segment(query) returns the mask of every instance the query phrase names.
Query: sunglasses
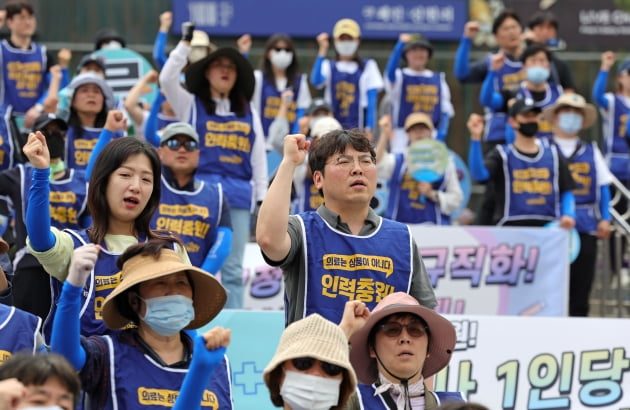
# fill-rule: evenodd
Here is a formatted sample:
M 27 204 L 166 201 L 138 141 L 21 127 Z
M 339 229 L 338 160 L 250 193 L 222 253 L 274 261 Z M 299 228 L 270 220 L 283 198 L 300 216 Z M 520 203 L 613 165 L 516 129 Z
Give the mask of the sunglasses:
M 414 322 L 404 325 L 398 322 L 388 322 L 380 325 L 380 330 L 388 337 L 398 337 L 402 333 L 402 329 L 405 327 L 410 337 L 419 338 L 427 334 L 427 328 L 418 322 Z
M 291 52 L 291 49 L 287 48 L 278 47 L 274 47 L 273 50 L 276 50 L 274 51 L 278 52 L 282 51 Z
M 198 149 L 198 144 L 196 141 L 188 139 L 189 140 L 179 140 L 176 138 L 172 138 L 168 140 L 162 145 L 166 146 L 171 150 L 176 151 L 180 149 L 183 145 L 185 149 L 190 152 L 194 151 Z
M 295 368 L 301 371 L 305 371 L 311 368 L 314 364 L 317 359 L 306 357 L 296 358 L 292 359 L 292 363 Z M 342 373 L 344 369 L 341 367 L 324 361 L 320 361 L 321 366 L 325 373 L 330 376 L 336 376 Z

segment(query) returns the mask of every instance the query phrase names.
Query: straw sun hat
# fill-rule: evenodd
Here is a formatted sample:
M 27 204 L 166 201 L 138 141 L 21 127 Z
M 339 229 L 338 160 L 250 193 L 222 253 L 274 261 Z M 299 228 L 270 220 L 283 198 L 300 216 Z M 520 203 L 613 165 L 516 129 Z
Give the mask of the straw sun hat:
M 158 278 L 182 271 L 187 271 L 193 291 L 193 303 L 195 314 L 194 318 L 185 329 L 196 329 L 206 324 L 216 316 L 224 306 L 227 298 L 226 291 L 216 278 L 209 273 L 199 268 L 184 263 L 179 255 L 173 249 L 162 249 L 158 257 L 140 254 L 132 257 L 123 264 L 121 282 L 106 298 L 103 305 L 103 320 L 110 329 L 120 329 L 132 322 L 120 312 L 116 302 L 118 296 L 126 297 L 125 292 L 136 285 L 149 280 Z

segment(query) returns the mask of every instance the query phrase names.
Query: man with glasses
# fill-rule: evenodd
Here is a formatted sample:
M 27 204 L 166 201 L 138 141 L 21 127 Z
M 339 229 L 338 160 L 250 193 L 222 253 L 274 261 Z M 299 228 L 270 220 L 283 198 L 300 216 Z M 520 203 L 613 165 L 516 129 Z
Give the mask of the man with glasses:
M 218 272 L 231 250 L 232 229 L 228 203 L 220 184 L 212 184 L 195 178 L 195 173 L 200 160 L 199 135 L 189 123 L 175 122 L 165 127 L 160 138 L 160 145 L 157 150 L 162 163 L 162 185 L 160 205 L 153 219 L 153 228 L 178 234 L 186 248 L 192 264 L 214 274 Z
M 345 409 L 403 409 L 426 410 L 436 409 L 440 403 L 464 401 L 462 395 L 457 392 L 433 392 L 429 390 L 430 385 L 424 381 L 448 365 L 456 342 L 456 333 L 452 324 L 445 318 L 429 309 L 419 305 L 414 298 L 402 292 L 396 292 L 385 297 L 370 314 L 365 325 L 350 336 L 350 360 L 360 383 L 356 394 Z
M 410 294 L 426 307 L 433 308 L 436 304 L 435 296 L 415 243 L 407 226 L 401 223 L 379 217 L 369 206 L 375 192 L 377 175 L 374 149 L 364 134 L 357 131 L 335 130 L 322 135 L 311 144 L 303 134 L 287 135 L 284 140 L 284 154 L 275 177 L 260 208 L 256 233 L 263 255 L 270 265 L 281 267 L 284 273 L 286 325 L 312 313 L 318 313 L 335 324 L 340 322 L 345 302 L 349 300 L 361 300 L 371 309 L 389 293 L 402 291 Z M 315 211 L 305 212 L 289 216 L 291 186 L 295 170 L 305 159 L 307 153 L 314 184 L 324 199 L 324 203 Z

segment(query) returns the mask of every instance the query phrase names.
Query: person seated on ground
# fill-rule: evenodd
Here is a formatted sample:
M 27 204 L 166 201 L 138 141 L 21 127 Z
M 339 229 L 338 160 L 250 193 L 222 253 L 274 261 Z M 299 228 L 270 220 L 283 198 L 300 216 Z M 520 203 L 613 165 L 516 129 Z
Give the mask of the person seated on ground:
M 78 376 L 73 368 L 62 356 L 55 354 L 20 354 L 14 356 L 0 366 L 0 409 L 25 409 L 44 408 L 68 410 L 74 410 L 77 404 L 81 386 Z
M 54 352 L 63 354 L 79 372 L 84 391 L 89 395 L 92 407 L 102 409 L 139 409 L 148 404 L 156 406 L 169 406 L 181 392 L 188 403 L 196 397 L 197 408 L 203 394 L 202 407 L 232 409 L 232 396 L 227 359 L 216 351 L 229 344 L 230 330 L 215 328 L 193 339 L 184 331 L 202 327 L 215 317 L 224 306 L 227 296 L 223 287 L 210 273 L 186 264 L 173 248 L 173 241 L 154 239 L 128 248 L 118 259 L 118 267 L 121 271 L 121 279 L 117 286 L 104 300 L 102 315 L 104 323 L 111 329 L 122 329 L 105 336 L 81 337 L 79 316 L 81 296 L 86 281 L 94 267 L 101 246 L 94 244 L 83 245 L 74 251 L 68 276 L 65 282 L 54 321 L 51 348 Z M 144 393 L 152 389 L 167 390 L 169 394 L 146 397 Z
M 437 373 L 449 363 L 456 341 L 456 333 L 452 324 L 445 318 L 431 310 L 421 306 L 415 298 L 403 292 L 395 292 L 383 298 L 371 313 L 364 326 L 355 332 L 350 339 L 350 360 L 360 383 L 357 393 L 345 409 L 404 409 L 425 410 L 436 409 L 439 404 L 450 401 L 464 401 L 460 393 L 436 392 L 431 391 L 425 380 Z
M 342 320 L 338 326 L 316 313 L 290 324 L 282 334 L 275 354 L 263 372 L 263 377 L 270 393 L 271 400 L 275 406 L 290 410 L 306 409 L 329 410 L 338 410 L 343 408 L 356 386 L 356 377 L 348 358 L 348 337 L 364 324 L 369 312 L 365 304 L 359 301 L 350 301 L 345 304 Z

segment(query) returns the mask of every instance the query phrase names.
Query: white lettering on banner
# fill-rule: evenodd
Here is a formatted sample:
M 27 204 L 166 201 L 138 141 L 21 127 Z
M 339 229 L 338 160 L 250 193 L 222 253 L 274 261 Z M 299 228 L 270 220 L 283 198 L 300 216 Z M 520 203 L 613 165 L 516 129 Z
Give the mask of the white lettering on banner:
M 467 400 L 480 403 L 492 409 L 538 410 L 545 409 L 598 410 L 618 410 L 630 404 L 630 358 L 627 349 L 630 332 L 627 319 L 591 318 L 565 318 L 449 315 L 449 319 L 456 329 L 457 341 L 449 366 L 435 376 L 435 391 L 461 391 Z M 266 389 L 260 387 L 263 370 L 275 352 L 280 334 L 284 328 L 284 312 L 227 310 L 220 313 L 210 326 L 197 330 L 202 333 L 214 325 L 229 328 L 240 337 L 234 339 L 228 352 L 233 373 L 234 408 L 273 410 Z

